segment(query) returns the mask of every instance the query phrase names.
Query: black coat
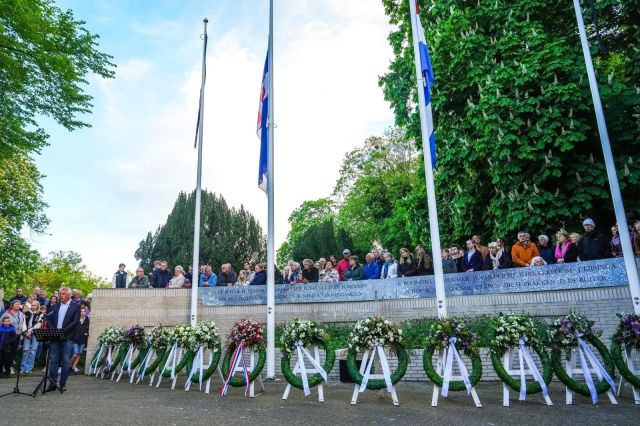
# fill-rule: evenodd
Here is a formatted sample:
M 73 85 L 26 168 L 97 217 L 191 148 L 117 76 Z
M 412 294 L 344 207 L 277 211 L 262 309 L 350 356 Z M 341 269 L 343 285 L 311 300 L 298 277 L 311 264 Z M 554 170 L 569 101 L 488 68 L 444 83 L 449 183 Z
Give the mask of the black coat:
M 498 260 L 499 264 L 498 269 L 504 269 L 512 267 L 512 261 L 511 257 L 508 252 L 504 251 L 501 256 Z M 489 254 L 484 260 L 483 270 L 493 270 L 493 262 Z
M 595 232 L 589 235 L 585 233 L 577 244 L 578 248 L 578 255 L 581 261 L 602 259 L 610 256 L 610 242 L 604 234 Z
M 414 276 L 417 274 L 417 270 L 416 263 L 412 262 L 413 263 L 405 262 L 403 263 L 398 263 L 398 269 L 397 267 L 398 275 L 399 277 L 403 277 Z
M 572 243 L 567 250 L 564 257 L 564 263 L 572 263 L 577 261 L 578 253 L 578 249 L 575 244 Z M 555 250 L 554 252 L 554 259 L 555 257 Z
M 305 269 L 302 270 L 302 277 L 308 281 L 309 282 L 318 282 L 319 278 L 319 270 L 314 265 L 310 266 L 309 270 Z
M 468 252 L 465 252 L 463 259 L 463 267 L 464 273 L 472 269 L 474 271 L 478 271 L 482 270 L 483 264 L 483 256 L 479 250 L 475 250 L 470 259 L 469 260 Z
M 86 345 L 88 340 L 90 320 L 87 316 L 82 323 L 78 322 L 78 326 L 76 328 L 75 332 L 71 338 L 72 341 L 77 344 L 82 344 Z
M 217 286 L 226 286 L 230 283 L 232 285 L 236 283 L 237 279 L 237 274 L 231 269 L 227 273 L 223 272 L 220 272 L 217 277 Z
M 75 302 L 70 301 L 62 323 L 62 329 L 67 337 L 73 336 L 79 323 L 80 311 L 80 304 Z M 57 303 L 52 312 L 47 315 L 48 328 L 53 329 L 57 328 L 58 317 L 62 303 Z

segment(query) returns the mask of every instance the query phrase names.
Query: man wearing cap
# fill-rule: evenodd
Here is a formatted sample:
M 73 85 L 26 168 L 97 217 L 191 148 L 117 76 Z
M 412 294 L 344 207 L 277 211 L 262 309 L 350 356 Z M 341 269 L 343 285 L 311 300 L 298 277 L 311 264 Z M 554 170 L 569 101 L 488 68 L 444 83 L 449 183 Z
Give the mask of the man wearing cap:
M 343 257 L 344 258 L 339 261 L 337 266 L 336 269 L 339 275 L 339 279 L 340 281 L 344 281 L 344 276 L 346 272 L 349 268 L 349 259 L 351 254 L 350 250 L 347 248 L 343 250 Z
M 581 238 L 577 245 L 578 251 L 578 255 L 581 261 L 602 259 L 608 257 L 610 253 L 610 248 L 608 239 L 604 234 L 595 232 L 595 223 L 592 218 L 588 218 L 583 221 L 583 225 L 585 232 Z

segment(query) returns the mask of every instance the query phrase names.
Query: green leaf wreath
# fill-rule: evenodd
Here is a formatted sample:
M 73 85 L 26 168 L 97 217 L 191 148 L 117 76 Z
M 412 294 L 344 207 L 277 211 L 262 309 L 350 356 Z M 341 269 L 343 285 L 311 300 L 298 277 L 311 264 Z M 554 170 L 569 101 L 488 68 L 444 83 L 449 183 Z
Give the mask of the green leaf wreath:
M 611 354 L 616 365 L 622 377 L 635 387 L 640 389 L 640 378 L 630 370 L 625 361 L 623 353 L 623 349 L 633 351 L 640 352 L 640 315 L 634 314 L 628 314 L 626 315 L 618 313 L 617 315 L 620 321 L 612 338 L 611 349 Z
M 285 324 L 282 328 L 280 339 L 280 344 L 282 349 L 281 364 L 282 373 L 289 384 L 299 389 L 303 389 L 303 385 L 302 378 L 295 375 L 291 369 L 291 355 L 297 351 L 296 342 L 301 342 L 305 348 L 310 348 L 315 345 L 325 350 L 325 361 L 322 367 L 328 375 L 333 368 L 335 361 L 335 352 L 330 344 L 330 335 L 314 321 L 304 321 L 296 318 L 292 321 Z M 323 378 L 318 372 L 308 378 L 309 387 L 313 387 L 323 382 Z

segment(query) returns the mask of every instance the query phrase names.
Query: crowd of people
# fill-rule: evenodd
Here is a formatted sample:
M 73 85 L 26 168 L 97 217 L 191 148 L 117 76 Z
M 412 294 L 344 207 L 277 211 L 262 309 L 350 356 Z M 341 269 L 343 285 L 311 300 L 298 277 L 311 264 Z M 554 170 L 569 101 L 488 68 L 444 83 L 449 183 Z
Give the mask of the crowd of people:
M 0 378 L 5 378 L 18 370 L 23 374 L 33 373 L 37 361 L 41 366 L 45 364 L 44 358 L 49 351 L 50 365 L 56 367 L 50 369 L 50 378 L 60 390 L 64 391 L 69 371 L 75 375 L 81 372 L 78 366 L 87 344 L 89 332 L 90 300 L 84 299 L 81 290 L 62 288 L 48 297 L 46 290 L 36 287 L 31 294 L 26 295 L 23 288 L 17 288 L 15 295 L 4 301 L 0 307 Z M 53 342 L 49 344 L 39 341 L 35 334 L 36 329 L 63 328 L 68 340 L 64 342 Z
M 595 221 L 589 218 L 583 221 L 584 233 L 569 233 L 563 229 L 557 231 L 553 241 L 548 235 L 539 235 L 533 242 L 529 233 L 522 231 L 517 233 L 517 239 L 510 245 L 501 237 L 484 246 L 479 235 L 473 235 L 466 243 L 464 247 L 454 244 L 442 250 L 441 259 L 444 273 L 471 272 L 519 267 L 533 267 L 622 256 L 622 245 L 617 225 L 612 226 L 610 237 L 596 230 Z M 276 266 L 274 279 L 276 284 L 301 284 L 313 282 L 330 282 L 381 279 L 427 275 L 434 274 L 434 261 L 432 255 L 423 244 L 418 244 L 413 252 L 406 248 L 400 248 L 397 259 L 391 252 L 380 249 L 374 249 L 361 258 L 345 248 L 339 261 L 334 255 L 316 260 L 304 259 L 301 263 L 291 260 L 284 267 L 282 273 Z M 182 266 L 176 266 L 172 276 L 165 261 L 156 261 L 152 272 L 147 276 L 142 268 L 137 268 L 134 276 L 129 280 L 124 264 L 120 264 L 118 270 L 113 277 L 113 288 L 190 288 L 195 279 L 199 287 L 265 285 L 267 280 L 265 265 L 245 262 L 237 273 L 230 263 L 223 264 L 217 275 L 209 265 L 202 265 L 195 277 L 191 265 L 186 272 Z M 640 256 L 640 220 L 628 230 L 636 256 Z

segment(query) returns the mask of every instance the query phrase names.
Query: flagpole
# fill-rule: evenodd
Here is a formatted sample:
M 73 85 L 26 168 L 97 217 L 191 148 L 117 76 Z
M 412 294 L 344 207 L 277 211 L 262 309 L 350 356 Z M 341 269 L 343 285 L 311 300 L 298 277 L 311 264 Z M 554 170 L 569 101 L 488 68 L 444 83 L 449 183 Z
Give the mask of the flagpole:
M 273 80 L 274 73 L 273 62 L 274 64 L 273 33 L 273 0 L 270 0 L 269 9 L 269 26 L 268 69 L 269 73 L 268 82 L 268 169 L 267 184 L 268 206 L 267 247 L 267 351 L 267 379 L 275 379 L 275 288 L 274 277 L 275 273 L 274 268 L 275 263 L 274 248 L 274 89 Z
M 203 48 L 202 69 L 201 85 L 199 107 L 198 140 L 197 176 L 196 180 L 195 201 L 194 236 L 193 259 L 192 267 L 193 271 L 191 293 L 191 298 L 190 325 L 196 325 L 197 319 L 198 286 L 199 282 L 199 253 L 201 210 L 201 185 L 202 163 L 203 130 L 204 112 L 204 91 L 206 75 L 206 59 L 207 37 L 207 27 L 208 19 L 204 17 L 204 32 L 203 36 L 204 44 Z
M 620 189 L 603 110 L 586 32 L 579 0 L 573 0 L 584 58 L 591 90 L 597 122 L 607 173 L 618 229 L 618 234 L 621 240 L 622 250 L 634 312 L 640 315 L 640 281 L 634 257 L 630 236 Z
M 410 5 L 411 21 L 417 84 L 418 91 L 421 131 L 427 195 L 429 220 L 435 281 L 437 313 L 439 317 L 447 316 L 447 310 L 442 261 L 440 260 L 441 250 L 434 183 L 432 161 L 432 157 L 435 153 L 431 153 L 431 147 L 429 141 L 430 129 L 428 128 L 427 113 L 425 107 L 425 96 L 423 91 L 424 79 L 421 68 L 420 63 L 419 41 L 417 20 L 419 17 L 417 13 L 416 0 L 408 0 Z

